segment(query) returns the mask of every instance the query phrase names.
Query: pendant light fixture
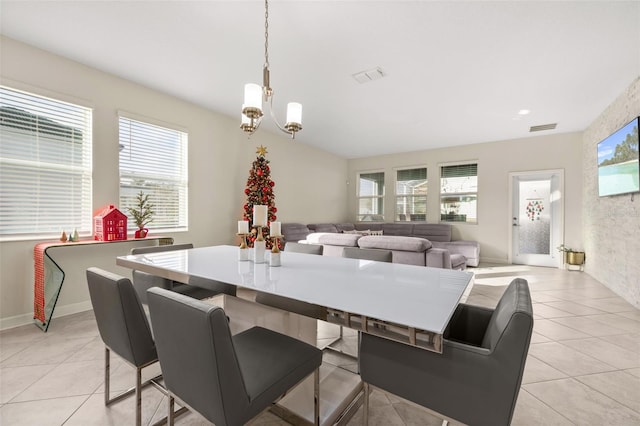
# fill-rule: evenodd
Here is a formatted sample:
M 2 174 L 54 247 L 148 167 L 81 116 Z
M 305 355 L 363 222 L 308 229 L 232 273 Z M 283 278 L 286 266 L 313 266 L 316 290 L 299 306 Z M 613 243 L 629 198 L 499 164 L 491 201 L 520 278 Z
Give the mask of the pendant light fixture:
M 265 60 L 263 68 L 263 86 L 252 83 L 246 84 L 244 88 L 244 103 L 242 107 L 241 127 L 243 131 L 251 135 L 257 130 L 261 123 L 263 115 L 263 103 L 267 103 L 271 117 L 279 129 L 295 138 L 295 134 L 301 130 L 302 104 L 295 102 L 291 102 L 287 104 L 287 112 L 285 125 L 281 126 L 275 116 L 273 109 L 273 90 L 270 86 L 270 72 L 269 67 L 268 44 L 269 37 L 268 30 L 268 0 L 265 0 Z

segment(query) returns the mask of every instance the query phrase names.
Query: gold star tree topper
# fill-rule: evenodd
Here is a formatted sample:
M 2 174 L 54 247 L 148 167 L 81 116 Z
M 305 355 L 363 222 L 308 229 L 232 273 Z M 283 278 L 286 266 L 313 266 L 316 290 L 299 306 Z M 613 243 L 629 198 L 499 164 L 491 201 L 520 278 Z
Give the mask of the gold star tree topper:
M 267 153 L 267 148 L 261 145 L 257 148 L 256 153 L 260 156 L 265 156 Z

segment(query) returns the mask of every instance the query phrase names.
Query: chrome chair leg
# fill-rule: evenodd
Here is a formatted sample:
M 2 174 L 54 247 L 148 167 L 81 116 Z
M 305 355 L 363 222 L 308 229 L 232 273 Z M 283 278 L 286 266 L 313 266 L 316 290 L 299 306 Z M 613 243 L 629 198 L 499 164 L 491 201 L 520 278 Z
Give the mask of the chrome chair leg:
M 363 383 L 364 398 L 363 411 L 363 424 L 364 426 L 368 426 L 369 420 L 369 400 L 370 386 L 368 383 L 364 382 Z
M 110 398 L 110 352 L 109 348 L 105 347 L 105 371 L 104 369 L 105 375 L 105 391 L 104 396 L 105 406 L 110 404 L 109 396 Z
M 142 420 L 142 412 L 141 414 L 142 408 L 142 369 L 137 367 L 136 376 L 136 384 L 135 388 L 136 404 L 136 426 L 141 426 Z
M 320 397 L 319 374 L 319 368 L 314 371 L 314 422 L 315 426 L 320 426 Z
M 168 394 L 168 409 L 167 422 L 168 426 L 174 426 L 175 417 L 174 412 L 174 397 L 170 394 Z

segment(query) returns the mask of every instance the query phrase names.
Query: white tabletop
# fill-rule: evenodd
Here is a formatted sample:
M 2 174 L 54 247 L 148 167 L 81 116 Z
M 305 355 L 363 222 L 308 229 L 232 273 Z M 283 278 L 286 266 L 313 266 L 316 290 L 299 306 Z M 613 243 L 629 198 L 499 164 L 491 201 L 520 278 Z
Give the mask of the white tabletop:
M 271 267 L 266 263 L 259 264 L 238 261 L 238 248 L 233 246 L 214 246 L 210 247 L 117 257 L 117 264 L 172 279 L 185 282 L 192 276 L 210 279 L 306 302 L 437 333 L 442 335 L 450 318 L 474 274 L 468 272 L 393 263 L 386 263 L 337 257 L 281 252 L 281 267 Z

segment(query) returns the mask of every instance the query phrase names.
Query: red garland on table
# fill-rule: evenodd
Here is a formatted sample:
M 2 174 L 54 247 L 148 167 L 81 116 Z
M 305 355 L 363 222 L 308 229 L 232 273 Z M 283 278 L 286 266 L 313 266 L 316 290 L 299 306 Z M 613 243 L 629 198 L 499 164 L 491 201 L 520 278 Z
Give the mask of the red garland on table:
M 247 238 L 248 247 L 252 247 L 257 235 L 256 229 L 252 227 L 254 205 L 267 205 L 267 219 L 268 225 L 277 219 L 275 203 L 275 197 L 273 189 L 276 183 L 271 180 L 269 162 L 265 157 L 267 153 L 267 149 L 261 145 L 256 152 L 258 154 L 250 169 L 245 190 L 247 196 L 247 200 L 243 207 L 243 219 L 248 221 L 251 233 Z M 267 249 L 271 249 L 273 241 L 268 238 L 269 232 L 269 227 L 263 227 L 262 232 L 266 242 Z M 279 248 L 282 249 L 282 242 L 279 240 Z

